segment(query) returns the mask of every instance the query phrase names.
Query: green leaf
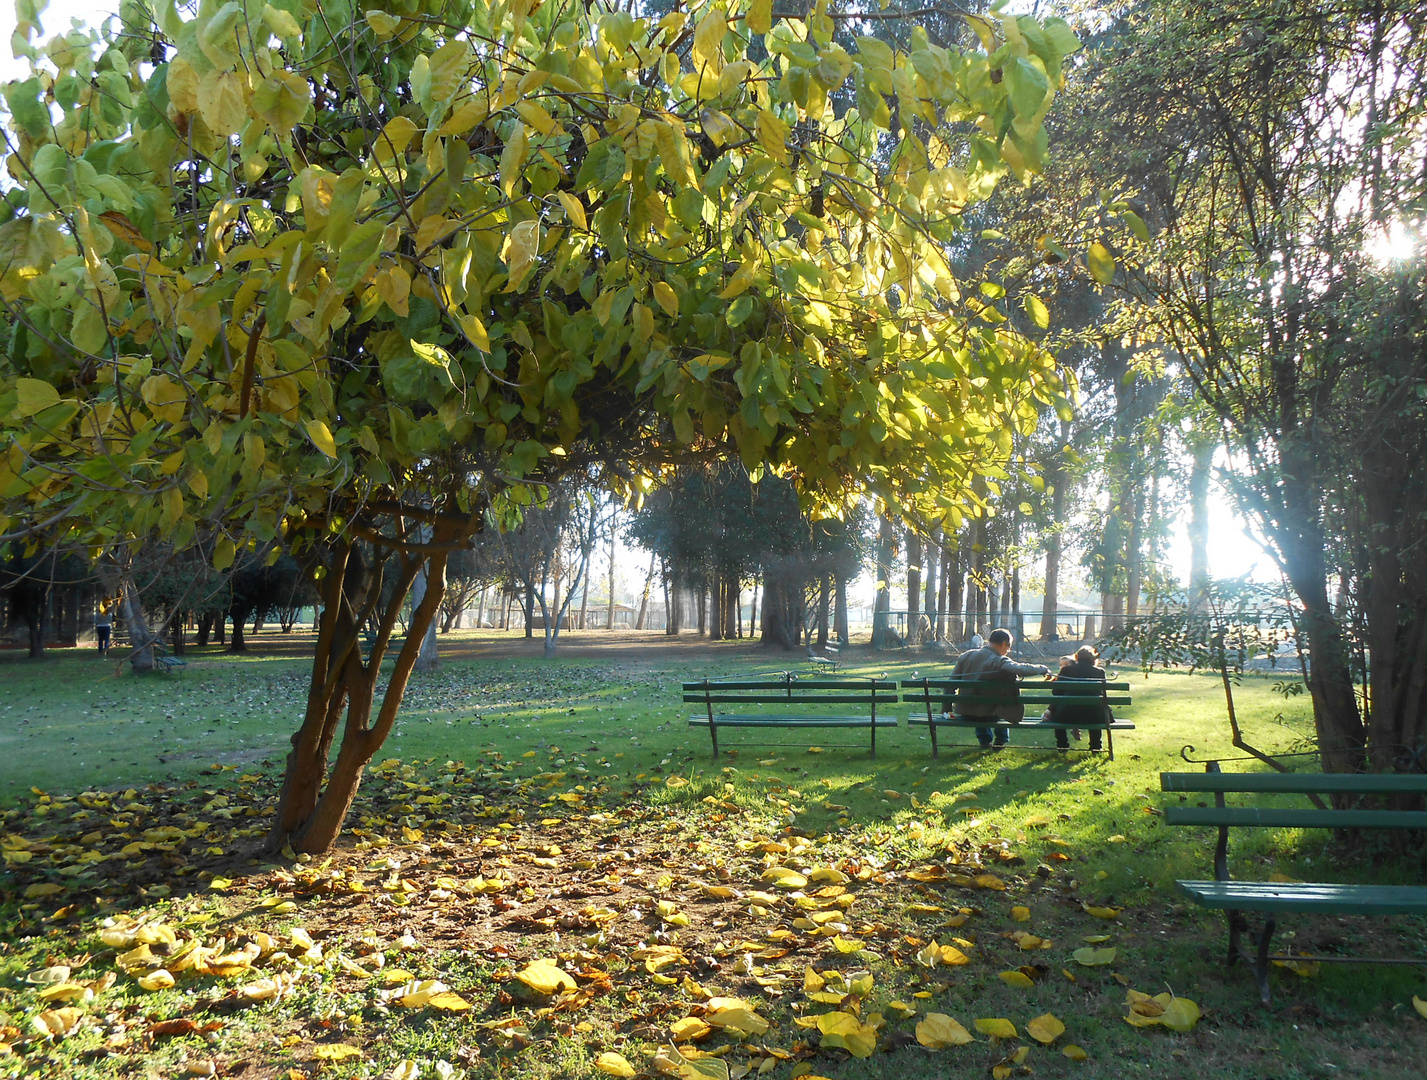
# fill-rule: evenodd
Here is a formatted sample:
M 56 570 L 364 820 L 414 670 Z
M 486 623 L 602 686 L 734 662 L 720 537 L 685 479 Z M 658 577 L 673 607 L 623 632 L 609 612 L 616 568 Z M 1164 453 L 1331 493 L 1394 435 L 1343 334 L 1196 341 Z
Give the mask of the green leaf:
M 1068 56 L 1081 49 L 1082 43 L 1066 21 L 1058 16 L 1053 16 L 1042 20 L 1041 27 L 1049 43 L 1062 57 Z
M 336 458 L 337 454 L 335 442 L 331 432 L 326 423 L 319 419 L 314 418 L 306 421 L 305 428 L 308 435 L 316 448 L 329 458 Z
M 353 229 L 341 249 L 337 270 L 333 278 L 333 287 L 342 291 L 350 291 L 361 277 L 373 266 L 381 251 L 382 239 L 386 226 L 385 221 L 371 220 Z
M 1097 240 L 1089 248 L 1086 258 L 1088 267 L 1095 280 L 1103 285 L 1108 285 L 1113 279 L 1115 272 L 1115 262 L 1108 249 Z
M 616 139 L 605 138 L 591 146 L 576 176 L 576 188 L 581 191 L 592 187 L 607 193 L 613 190 L 623 179 L 626 167 L 625 153 Z
M 745 15 L 745 25 L 750 32 L 756 34 L 766 34 L 772 29 L 772 0 L 753 0 Z
M 1036 295 L 1028 294 L 1023 301 L 1024 310 L 1031 319 L 1034 325 L 1042 329 L 1047 329 L 1049 325 L 1049 312 L 1047 307 Z
M 1037 118 L 1045 102 L 1049 86 L 1047 75 L 1042 69 L 1024 57 L 1015 57 L 1004 67 L 1004 78 L 1010 100 L 1018 119 L 1027 120 Z
M 225 535 L 220 534 L 215 542 L 213 560 L 214 570 L 223 571 L 233 564 L 236 553 L 236 547 L 233 541 Z
M 5 87 L 4 95 L 13 120 L 27 136 L 33 139 L 43 138 L 50 126 L 50 116 L 41 100 L 43 92 L 37 77 L 22 81 L 11 83 Z
M 1122 216 L 1136 237 L 1145 243 L 1149 243 L 1149 230 L 1141 217 L 1132 211 L 1126 210 Z
M 725 320 L 728 326 L 736 328 L 746 320 L 753 310 L 753 300 L 749 295 L 745 294 L 740 296 L 731 303 L 726 313 Z
M 310 103 L 310 88 L 307 81 L 294 73 L 285 71 L 275 71 L 262 82 L 253 94 L 252 103 L 254 111 L 268 123 L 280 137 L 285 137 L 304 117 Z
M 18 410 L 23 417 L 33 416 L 60 401 L 60 396 L 56 388 L 48 382 L 31 378 L 21 377 L 16 381 L 16 390 L 18 397 Z

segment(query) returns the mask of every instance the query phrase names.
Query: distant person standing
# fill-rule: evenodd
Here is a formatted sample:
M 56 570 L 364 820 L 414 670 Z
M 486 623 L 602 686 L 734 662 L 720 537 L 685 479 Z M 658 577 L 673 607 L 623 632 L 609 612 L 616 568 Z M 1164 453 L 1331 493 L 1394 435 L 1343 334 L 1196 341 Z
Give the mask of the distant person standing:
M 95 619 L 95 629 L 96 645 L 102 656 L 105 654 L 110 646 L 112 630 L 112 617 L 108 605 L 102 602 L 97 607 Z
M 1001 627 L 991 631 L 984 646 L 961 654 L 953 670 L 953 676 L 974 676 L 981 680 L 1005 687 L 987 688 L 987 695 L 1003 700 L 962 704 L 956 703 L 957 716 L 992 719 L 999 718 L 1018 724 L 1024 717 L 1024 705 L 1019 700 L 1019 693 L 1016 683 L 1020 676 L 1051 674 L 1044 665 L 1024 664 L 1009 660 L 1008 655 L 1014 640 L 1010 632 Z M 975 728 L 978 743 L 985 748 L 997 748 L 1008 745 L 1008 728 L 987 726 Z

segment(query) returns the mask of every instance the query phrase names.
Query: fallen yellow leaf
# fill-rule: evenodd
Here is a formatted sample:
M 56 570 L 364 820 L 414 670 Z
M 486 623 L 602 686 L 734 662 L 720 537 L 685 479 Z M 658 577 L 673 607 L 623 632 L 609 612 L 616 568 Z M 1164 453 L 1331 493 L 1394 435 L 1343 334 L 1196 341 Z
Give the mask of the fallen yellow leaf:
M 1414 1009 L 1425 1019 L 1427 1019 L 1427 1002 L 1414 995 L 1412 1002 Z
M 636 1076 L 637 1072 L 627 1059 L 621 1054 L 614 1052 L 605 1052 L 600 1054 L 595 1063 L 597 1069 L 605 1073 L 614 1076 L 628 1079 Z
M 999 978 L 1007 984 L 1018 988 L 1029 989 L 1034 986 L 1034 982 L 1025 974 L 1018 970 L 1012 970 L 999 973 Z
M 1048 1045 L 1054 1042 L 1065 1030 L 1064 1024 L 1052 1014 L 1046 1013 L 1033 1019 L 1027 1023 L 1027 1032 L 1040 1043 Z
M 1116 947 L 1100 948 L 1083 947 L 1075 950 L 1072 955 L 1076 962 L 1086 966 L 1103 966 L 1111 963 L 1116 959 L 1117 951 Z
M 339 1044 L 318 1045 L 312 1049 L 312 1056 L 317 1059 L 329 1062 L 339 1062 L 365 1056 L 360 1048 L 347 1044 L 337 1043 Z
M 696 1017 L 686 1017 L 672 1024 L 670 1028 L 675 1042 L 684 1042 L 695 1041 L 704 1037 L 712 1031 L 711 1025 Z
M 1081 1046 L 1074 1044 L 1067 1044 L 1062 1050 L 1062 1054 L 1073 1061 L 1082 1062 L 1088 1059 L 1088 1054 Z
M 1016 906 L 1011 909 L 1011 916 L 1014 921 L 1021 922 L 1028 922 L 1031 918 L 1031 913 L 1029 908 L 1024 906 Z
M 918 1043 L 930 1049 L 937 1050 L 973 1042 L 974 1038 L 966 1028 L 953 1018 L 945 1014 L 931 1013 L 916 1026 L 916 1036 Z
M 854 1057 L 863 1058 L 870 1057 L 877 1045 L 877 1030 L 875 1026 L 864 1025 L 859 1018 L 849 1013 L 838 1011 L 815 1017 L 816 1025 L 822 1036 L 821 1043 L 824 1047 L 838 1047 L 848 1050 Z
M 577 985 L 572 977 L 556 964 L 548 960 L 540 959 L 533 962 L 516 975 L 517 979 L 538 993 L 549 996 L 562 989 L 574 990 Z
M 1010 1021 L 1002 1018 L 979 1018 L 974 1020 L 974 1024 L 978 1031 L 989 1036 L 1000 1038 L 1014 1038 L 1018 1037 L 1017 1029 Z
M 1117 918 L 1124 908 L 1094 906 L 1089 904 L 1083 903 L 1082 908 L 1086 913 L 1103 920 L 1111 920 Z

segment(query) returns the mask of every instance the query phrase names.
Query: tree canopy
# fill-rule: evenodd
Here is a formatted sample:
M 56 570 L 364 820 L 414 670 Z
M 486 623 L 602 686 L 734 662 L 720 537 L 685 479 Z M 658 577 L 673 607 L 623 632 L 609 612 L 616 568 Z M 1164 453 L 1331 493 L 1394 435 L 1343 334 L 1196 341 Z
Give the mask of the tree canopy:
M 326 592 L 309 715 L 294 752 L 320 778 L 344 701 L 349 707 L 338 786 L 351 786 L 392 726 L 419 638 L 440 600 L 445 553 L 561 476 L 580 475 L 632 496 L 690 457 L 731 457 L 790 477 L 807 503 L 833 512 L 865 493 L 943 517 L 975 502 L 969 477 L 1008 452 L 1042 407 L 1067 404 L 1053 358 L 1010 327 L 994 282 L 966 294 L 948 266 L 947 248 L 1002 175 L 1036 170 L 1045 151 L 1040 126 L 1077 39 L 1061 19 L 971 17 L 978 48 L 940 48 L 913 28 L 908 50 L 860 36 L 853 51 L 833 41 L 840 16 L 819 1 L 806 18 L 773 18 L 769 0 L 677 8 L 656 21 L 596 4 L 412 0 L 362 10 L 297 0 L 123 6 L 118 19 L 39 42 L 39 5 L 22 0 L 16 41 L 34 74 L 8 85 L 6 222 L 0 226 L 0 286 L 13 328 L 0 377 L 0 413 L 9 449 L 0 465 L 0 538 L 115 545 L 160 535 L 176 545 L 211 541 L 217 567 L 273 539 L 305 553 Z M 364 659 L 356 630 L 386 595 L 399 604 L 420 572 L 431 580 L 377 717 L 370 716 L 377 668 L 391 638 L 392 609 Z M 324 847 L 351 798 L 349 790 L 315 830 L 306 842 Z M 394 589 L 369 586 L 392 551 L 401 554 Z M 282 811 L 281 832 L 297 831 L 312 807 Z

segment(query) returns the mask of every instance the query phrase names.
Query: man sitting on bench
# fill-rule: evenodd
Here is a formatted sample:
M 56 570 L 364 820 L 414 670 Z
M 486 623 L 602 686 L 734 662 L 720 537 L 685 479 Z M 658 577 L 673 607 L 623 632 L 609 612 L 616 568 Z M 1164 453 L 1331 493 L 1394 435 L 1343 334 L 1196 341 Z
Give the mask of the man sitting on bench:
M 1024 717 L 1024 705 L 1020 702 L 1016 681 L 1021 676 L 1050 674 L 1049 669 L 1041 665 L 1018 663 L 1007 658 L 1014 640 L 1011 632 L 998 627 L 990 633 L 983 647 L 961 654 L 953 670 L 953 676 L 977 676 L 980 680 L 1004 684 L 1004 701 L 991 702 L 955 703 L 956 715 L 968 717 L 1000 718 L 1017 725 Z M 1009 732 L 1006 727 L 985 726 L 975 728 L 978 741 L 983 748 L 992 748 L 993 744 L 998 748 L 1007 745 Z M 1000 698 L 1001 693 L 990 695 Z
M 1082 683 L 1070 682 L 1063 683 L 1058 680 L 1097 680 L 1103 683 L 1106 679 L 1105 670 L 1096 665 L 1097 656 L 1093 648 L 1084 645 L 1070 658 L 1064 658 L 1052 694 L 1059 696 L 1088 696 L 1096 692 Z M 1110 718 L 1108 705 L 1071 704 L 1067 705 L 1053 704 L 1044 713 L 1044 721 L 1068 725 L 1074 728 L 1084 727 L 1088 729 L 1091 751 L 1101 750 L 1102 728 L 1095 725 L 1102 725 Z M 1062 727 L 1055 730 L 1056 745 L 1060 750 L 1069 749 L 1068 729 Z M 1078 739 L 1081 733 L 1075 729 L 1074 736 Z

